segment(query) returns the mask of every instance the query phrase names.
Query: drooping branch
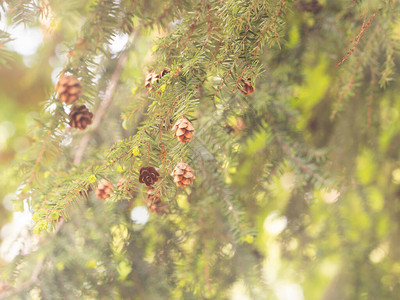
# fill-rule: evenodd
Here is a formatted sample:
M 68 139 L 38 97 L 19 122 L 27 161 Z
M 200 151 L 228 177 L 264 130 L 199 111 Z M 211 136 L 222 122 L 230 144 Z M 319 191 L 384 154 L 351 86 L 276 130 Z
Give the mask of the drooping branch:
M 77 165 L 81 162 L 83 155 L 94 132 L 98 129 L 105 114 L 112 101 L 115 92 L 117 87 L 117 84 L 123 70 L 123 67 L 128 57 L 129 52 L 136 42 L 139 36 L 140 36 L 141 28 L 140 28 L 135 31 L 134 35 L 134 39 L 132 43 L 132 46 L 122 53 L 119 58 L 115 69 L 112 75 L 109 83 L 106 89 L 104 99 L 96 113 L 93 120 L 93 124 L 90 131 L 87 132 L 82 138 L 75 155 L 73 163 Z

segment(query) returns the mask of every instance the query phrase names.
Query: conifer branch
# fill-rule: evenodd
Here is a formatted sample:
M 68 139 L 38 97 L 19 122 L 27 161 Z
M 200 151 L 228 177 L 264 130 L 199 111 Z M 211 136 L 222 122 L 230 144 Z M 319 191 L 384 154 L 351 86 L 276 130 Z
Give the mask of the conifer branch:
M 225 193 L 221 190 L 219 186 L 210 175 L 206 172 L 203 160 L 201 160 L 202 165 L 200 169 L 204 176 L 207 180 L 213 186 L 217 192 L 225 202 L 227 206 L 229 211 L 231 211 L 243 235 L 246 236 L 247 232 L 240 220 L 239 216 L 236 211 L 231 201 L 226 197 Z
M 121 54 L 119 58 L 115 69 L 112 75 L 109 83 L 105 92 L 104 100 L 102 102 L 94 117 L 92 126 L 90 131 L 87 132 L 82 138 L 77 150 L 73 163 L 77 166 L 81 161 L 84 153 L 87 147 L 93 133 L 99 128 L 101 121 L 105 114 L 112 101 L 115 92 L 117 87 L 117 84 L 123 70 L 123 67 L 128 57 L 129 52 L 136 42 L 140 35 L 141 27 L 134 32 L 134 39 L 131 46 Z
M 367 15 L 365 12 L 361 30 L 358 34 L 350 43 L 354 43 L 353 45 L 340 62 L 338 62 L 336 66 L 338 67 L 342 64 L 352 55 L 360 41 L 364 34 L 364 33 L 366 30 L 371 24 L 375 18 L 377 11 L 375 11 L 369 19 L 367 23 L 366 22 Z
M 105 114 L 112 101 L 113 96 L 116 90 L 118 81 L 122 72 L 125 63 L 128 57 L 129 52 L 136 42 L 140 35 L 141 27 L 139 27 L 134 33 L 134 38 L 130 47 L 121 54 L 117 62 L 117 64 L 106 90 L 104 99 L 101 105 L 97 111 L 93 123 L 92 130 L 86 133 L 83 137 L 74 158 L 73 163 L 77 166 L 81 161 L 92 135 L 92 133 L 98 129 Z M 0 294 L 0 299 L 5 299 L 22 292 L 28 289 L 37 282 L 40 273 L 44 265 L 43 260 L 39 260 L 33 271 L 30 279 L 22 284 L 17 288 L 4 294 Z M 33 181 L 36 171 L 35 171 L 41 160 L 46 148 L 46 142 L 42 146 L 31 175 L 28 184 Z M 64 224 L 64 220 L 62 218 L 58 223 L 55 231 L 53 235 L 56 235 Z M 67 207 L 64 204 L 64 209 Z M 76 192 L 79 194 L 80 190 Z

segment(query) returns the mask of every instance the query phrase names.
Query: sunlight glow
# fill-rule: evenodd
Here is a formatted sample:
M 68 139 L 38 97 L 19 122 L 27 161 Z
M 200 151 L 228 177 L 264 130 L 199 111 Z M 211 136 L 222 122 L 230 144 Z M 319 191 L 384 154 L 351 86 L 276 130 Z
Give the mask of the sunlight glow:
M 43 41 L 43 33 L 39 27 L 32 28 L 26 27 L 26 29 L 22 23 L 12 28 L 9 28 L 8 31 L 13 39 L 7 45 L 10 49 L 22 55 L 27 56 L 34 55 Z
M 267 216 L 264 222 L 264 229 L 269 233 L 273 235 L 277 235 L 279 234 L 286 228 L 287 224 L 287 218 L 284 216 L 279 216 L 277 211 L 271 213 L 271 214 Z
M 133 208 L 131 212 L 131 219 L 135 224 L 142 225 L 146 224 L 149 218 L 149 214 L 147 210 L 144 206 L 136 206 L 138 207 Z

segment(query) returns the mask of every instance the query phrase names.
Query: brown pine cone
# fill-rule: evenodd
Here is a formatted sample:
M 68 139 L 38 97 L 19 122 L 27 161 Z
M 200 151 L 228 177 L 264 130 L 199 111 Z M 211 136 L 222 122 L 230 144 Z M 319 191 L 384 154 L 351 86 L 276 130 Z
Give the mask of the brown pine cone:
M 165 75 L 169 73 L 170 73 L 170 69 L 166 68 L 164 68 L 159 74 L 160 78 L 161 78 Z
M 73 76 L 66 75 L 62 75 L 59 80 L 55 88 L 55 90 L 58 94 L 58 96 L 61 100 L 67 104 L 70 104 L 76 102 L 79 98 L 82 93 L 81 88 L 83 87 L 82 86 L 78 80 Z
M 151 186 L 156 182 L 158 181 L 158 178 L 160 175 L 156 170 L 154 167 L 150 166 L 146 167 L 142 167 L 140 170 L 139 181 L 141 183 L 145 183 L 147 187 L 148 186 Z
M 241 83 L 238 83 L 237 86 L 240 91 L 245 95 L 249 95 L 253 93 L 255 88 L 253 87 L 251 83 L 251 79 L 249 77 L 247 80 L 241 79 Z
M 120 190 L 127 195 L 133 198 L 134 198 L 135 194 L 135 191 L 131 188 L 130 187 L 130 183 L 128 182 L 127 181 L 125 177 L 121 177 L 117 184 L 117 189 Z
M 82 106 L 73 106 L 69 116 L 70 121 L 69 124 L 71 127 L 76 128 L 82 130 L 86 129 L 86 127 L 92 123 L 93 114 L 87 109 L 85 105 L 80 105 Z
M 150 188 L 146 193 L 146 197 L 145 199 L 146 205 L 149 210 L 153 212 L 160 213 L 165 213 L 168 211 L 168 207 L 167 205 L 162 203 L 161 198 L 157 195 L 154 194 L 154 189 Z
M 195 130 L 192 124 L 187 119 L 183 118 L 181 118 L 174 124 L 173 129 L 175 130 L 174 137 L 176 136 L 178 141 L 182 142 L 183 143 L 189 142 L 193 137 L 193 132 L 194 134 Z
M 174 77 L 178 77 L 182 71 L 182 67 L 183 66 L 179 65 L 176 70 L 174 74 L 173 75 Z
M 159 75 L 155 73 L 148 73 L 145 80 L 145 88 L 149 88 L 147 89 L 151 90 L 151 85 L 152 83 L 157 81 Z
M 153 90 L 152 89 L 151 85 L 158 82 L 161 77 L 162 79 L 162 77 L 170 72 L 170 70 L 166 68 L 164 68 L 161 72 L 157 74 L 158 73 L 148 73 L 146 77 L 145 84 L 145 88 L 148 88 L 149 90 Z
M 95 193 L 96 197 L 102 200 L 104 200 L 110 197 L 110 195 L 113 191 L 113 187 L 112 183 L 104 179 L 102 179 L 98 185 L 98 186 L 95 191 Z
M 177 165 L 171 174 L 171 176 L 174 176 L 174 182 L 175 182 L 177 186 L 186 187 L 192 184 L 194 179 L 196 178 L 194 174 L 193 175 L 194 170 L 188 164 L 181 162 L 177 164 Z

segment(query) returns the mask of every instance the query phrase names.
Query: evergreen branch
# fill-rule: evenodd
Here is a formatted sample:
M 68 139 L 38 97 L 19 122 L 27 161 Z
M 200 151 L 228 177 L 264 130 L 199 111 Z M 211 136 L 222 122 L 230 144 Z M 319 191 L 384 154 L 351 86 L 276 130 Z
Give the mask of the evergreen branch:
M 316 173 L 299 159 L 299 158 L 294 155 L 293 154 L 289 147 L 284 143 L 279 135 L 276 131 L 274 131 L 275 139 L 283 151 L 300 169 L 310 176 L 315 178 L 322 184 L 332 189 L 334 188 L 331 184 L 327 182 L 325 178 L 324 178 L 320 175 Z
M 205 170 L 205 168 L 203 160 L 201 160 L 202 165 L 200 169 L 204 176 L 210 184 L 214 187 L 217 192 L 225 202 L 228 208 L 232 213 L 244 236 L 248 235 L 246 230 L 242 224 L 238 215 L 232 203 L 226 196 L 220 188 L 219 186 L 214 180 Z
M 367 23 L 366 22 L 365 24 L 367 15 L 365 12 L 364 17 L 363 23 L 361 29 L 361 30 L 359 33 L 350 43 L 354 43 L 353 45 L 343 58 L 336 66 L 338 67 L 342 64 L 352 55 L 361 39 L 363 37 L 364 33 L 366 30 L 371 24 L 375 18 L 377 11 L 375 11 L 369 19 Z
M 39 276 L 44 266 L 45 259 L 39 259 L 34 268 L 31 277 L 26 281 L 21 284 L 17 287 L 11 290 L 7 290 L 3 293 L 2 294 L 0 290 L 0 300 L 7 299 L 13 296 L 21 293 L 27 290 L 32 287 L 32 286 L 38 282 Z M 52 235 L 53 239 L 56 236 L 63 225 L 65 220 L 61 220 L 58 224 L 56 229 L 55 231 Z
M 83 155 L 85 151 L 93 133 L 99 128 L 101 121 L 110 105 L 115 92 L 117 87 L 117 84 L 123 70 L 123 67 L 128 57 L 129 51 L 132 46 L 125 51 L 121 54 L 119 58 L 115 69 L 112 75 L 109 83 L 105 92 L 104 100 L 101 105 L 97 111 L 93 120 L 93 124 L 90 131 L 89 131 L 83 136 L 77 150 L 73 163 L 77 165 L 81 162 Z M 134 35 L 134 39 L 132 43 L 133 47 L 135 45 L 137 40 L 140 35 L 141 27 L 135 31 Z
M 11 41 L 12 39 L 10 36 L 10 34 L 2 30 L 0 30 L 0 64 L 4 65 L 9 61 L 13 59 L 13 58 L 12 54 L 10 50 L 6 49 L 5 44 Z
M 35 2 L 31 0 L 8 0 L 10 1 L 6 1 L 9 7 L 8 12 L 10 15 L 14 24 L 24 23 L 24 25 L 28 25 L 29 23 L 33 22 L 34 18 L 38 13 Z
M 114 72 L 111 77 L 110 83 L 107 87 L 104 99 L 100 107 L 96 113 L 96 117 L 93 122 L 92 131 L 88 132 L 82 139 L 73 161 L 75 165 L 78 165 L 81 161 L 84 152 L 90 140 L 92 133 L 97 130 L 111 102 L 117 86 L 118 81 L 122 72 L 124 64 L 127 59 L 129 51 L 131 47 L 129 47 L 125 52 L 121 54 Z M 0 299 L 5 299 L 26 290 L 36 283 L 39 275 L 44 265 L 43 260 L 40 260 L 35 267 L 30 279 L 22 284 L 17 288 L 2 295 L 0 293 Z M 46 142 L 42 146 L 28 183 L 29 184 L 33 181 L 36 173 L 36 170 L 40 163 L 46 148 Z M 64 220 L 63 219 L 58 222 L 56 230 L 53 235 L 56 235 L 64 224 Z M 134 38 L 132 44 L 134 46 L 140 34 L 141 28 L 135 31 Z M 68 206 L 70 202 L 67 202 L 63 207 L 63 211 Z M 75 195 L 78 195 L 82 190 L 78 190 Z M 49 215 L 54 211 L 52 210 Z M 51 131 L 49 133 L 51 136 Z
M 58 125 L 57 117 L 60 111 L 56 110 L 56 113 L 54 117 L 56 119 L 52 121 L 46 133 L 46 138 L 43 142 L 43 144 L 40 149 L 39 153 L 37 157 L 31 173 L 27 182 L 26 181 L 26 186 L 28 187 L 34 182 L 35 178 L 36 175 L 40 167 L 41 162 L 45 154 L 46 150 L 48 151 L 47 147 L 48 147 L 51 141 L 52 137 L 52 136 L 55 132 Z M 24 200 L 26 198 L 26 194 L 25 192 L 20 195 L 20 200 Z

